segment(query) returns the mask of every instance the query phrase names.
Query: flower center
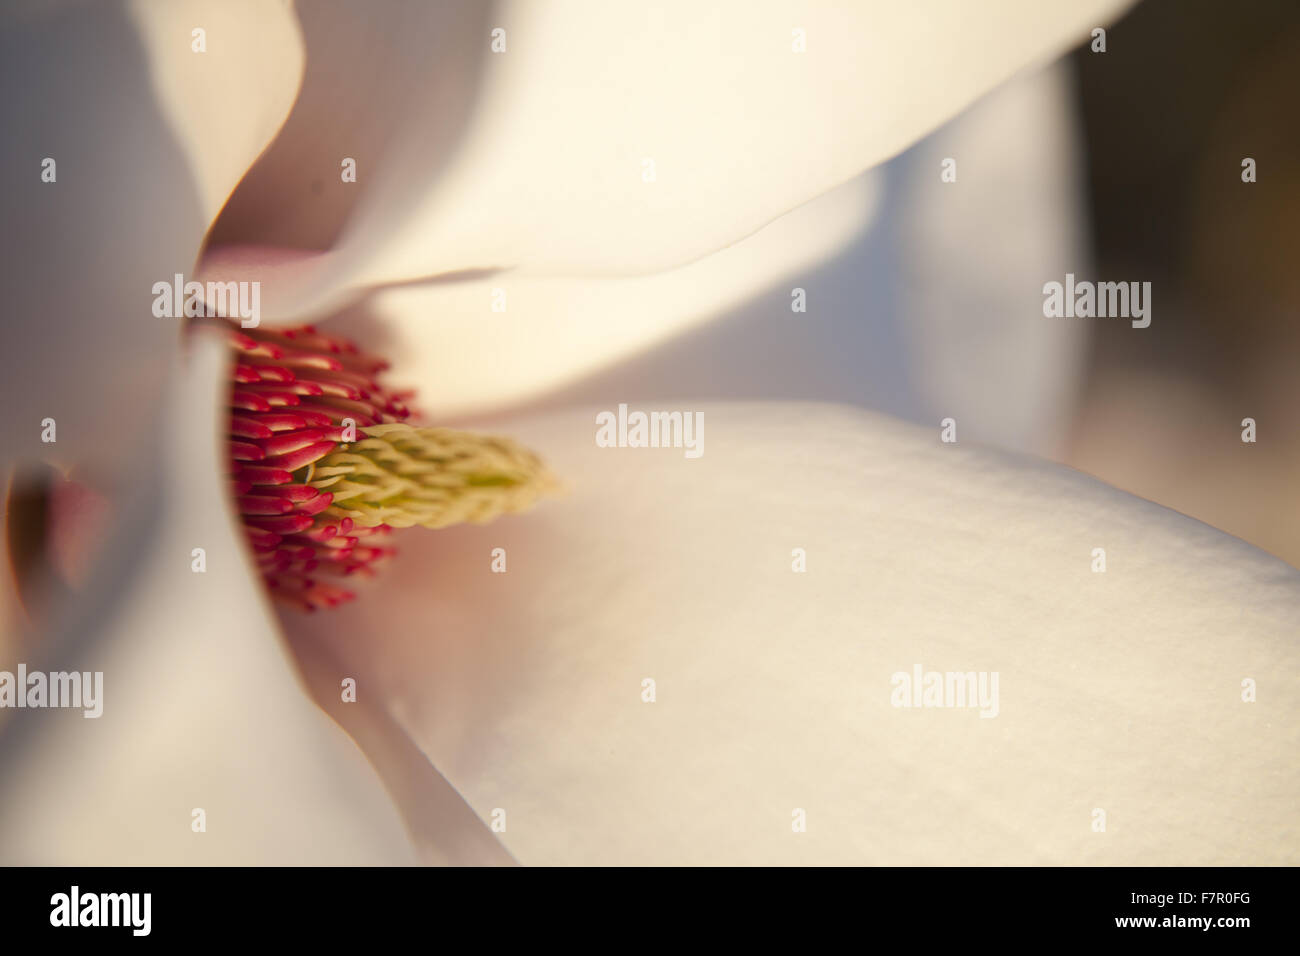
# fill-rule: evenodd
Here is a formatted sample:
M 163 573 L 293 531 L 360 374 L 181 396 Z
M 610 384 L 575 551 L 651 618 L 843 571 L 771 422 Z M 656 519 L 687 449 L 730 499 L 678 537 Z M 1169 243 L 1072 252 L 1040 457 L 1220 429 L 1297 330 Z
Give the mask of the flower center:
M 274 598 L 304 611 L 336 606 L 355 597 L 341 579 L 371 576 L 396 550 L 388 543 L 392 529 L 418 525 L 435 528 L 463 521 L 481 522 L 528 507 L 555 484 L 538 457 L 509 440 L 409 424 L 408 394 L 389 391 L 377 381 L 388 363 L 359 351 L 354 344 L 307 326 L 289 329 L 235 329 L 228 332 L 235 358 L 230 402 L 229 455 L 237 505 L 258 565 Z

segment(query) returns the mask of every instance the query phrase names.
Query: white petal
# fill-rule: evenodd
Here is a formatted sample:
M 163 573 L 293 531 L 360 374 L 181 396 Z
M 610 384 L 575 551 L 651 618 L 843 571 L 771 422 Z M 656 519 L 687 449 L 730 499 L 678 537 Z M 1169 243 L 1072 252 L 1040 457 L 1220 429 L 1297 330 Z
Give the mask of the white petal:
M 507 275 L 450 283 L 435 283 L 384 290 L 350 314 L 328 320 L 330 332 L 351 336 L 393 361 L 387 380 L 402 388 L 415 387 L 420 407 L 442 416 L 493 409 L 528 400 L 593 370 L 610 365 L 704 323 L 783 283 L 775 293 L 789 315 L 792 287 L 867 228 L 878 202 L 879 184 L 875 174 L 869 172 L 795 210 L 746 239 L 688 266 L 649 276 L 588 278 Z
M 688 461 L 679 449 L 596 448 L 592 410 L 498 425 L 547 454 L 573 491 L 526 517 L 397 539 L 403 552 L 371 593 L 349 609 L 306 625 L 388 697 L 394 715 L 484 819 L 505 810 L 503 842 L 522 863 L 1295 864 L 1294 818 L 1300 775 L 1294 760 L 1300 693 L 1300 573 L 1237 539 L 1066 469 L 940 440 L 938 433 L 839 406 L 705 405 L 704 457 Z M 923 669 L 1000 673 L 998 716 L 984 720 L 976 710 L 891 707 L 892 675 Z M 1258 682 L 1258 703 L 1242 702 L 1242 680 Z M 490 570 L 495 547 L 507 550 L 507 573 Z M 792 549 L 806 549 L 807 573 L 792 572 Z M 1093 573 L 1093 548 L 1106 549 L 1107 571 Z M 807 833 L 791 832 L 795 809 L 807 812 Z M 644 679 L 656 681 L 656 703 L 642 702 Z M 1106 811 L 1106 832 L 1093 832 L 1094 809 Z
M 0 338 L 0 370 L 4 399 L 0 467 L 26 458 L 95 465 L 103 478 L 118 479 L 133 450 L 151 432 L 167 371 L 175 364 L 179 322 L 152 316 L 153 284 L 191 270 L 211 217 L 282 120 L 295 90 L 302 49 L 296 46 L 291 12 L 280 5 L 250 4 L 70 4 L 6 22 L 0 44 L 6 82 L 0 102 L 6 136 L 0 265 L 5 277 L 7 320 Z M 208 53 L 191 53 L 191 28 L 207 24 Z M 41 442 L 44 418 L 57 422 L 57 444 Z M 43 162 L 54 160 L 55 182 L 42 181 Z
M 130 0 L 127 7 L 146 51 L 154 93 L 186 157 L 195 180 L 205 224 L 210 223 L 251 164 L 279 130 L 298 94 L 304 63 L 302 36 L 291 4 L 270 4 L 257 0 L 172 0 L 164 5 L 146 0 Z M 194 31 L 202 30 L 203 52 L 196 52 Z
M 227 380 L 225 344 L 199 340 L 192 364 L 179 375 L 158 486 L 142 481 L 137 502 L 156 513 L 125 537 L 64 625 L 63 640 L 53 642 L 29 670 L 103 671 L 103 716 L 87 720 L 79 709 L 6 711 L 4 773 L 0 778 L 0 858 L 7 863 L 78 865 L 413 863 L 411 844 L 377 777 L 350 741 L 308 700 L 282 643 L 224 502 L 224 469 L 216 450 L 221 383 Z M 205 549 L 206 572 L 192 571 L 194 548 Z M 196 808 L 206 813 L 206 833 L 191 830 Z
M 499 276 L 461 287 L 436 285 L 389 290 L 330 327 L 379 343 L 397 359 L 391 380 L 419 386 L 416 404 L 441 415 L 503 409 L 527 399 L 528 410 L 662 397 L 825 400 L 873 408 L 925 424 L 960 411 L 964 437 L 1055 457 L 1068 430 L 1088 329 L 1079 323 L 1042 320 L 1042 278 L 1089 271 L 1080 227 L 1078 149 L 1067 96 L 1068 64 L 1062 63 L 1009 82 L 894 160 L 800 207 L 745 240 L 679 270 L 628 280 Z M 960 157 L 958 182 L 940 182 L 943 157 Z M 489 313 L 494 287 L 506 293 L 504 313 Z M 865 226 L 842 237 L 859 206 Z M 802 290 L 806 312 L 795 312 L 795 289 Z
M 359 65 L 382 61 L 385 69 L 308 73 L 303 96 L 328 126 L 292 121 L 262 163 L 261 175 L 231 201 L 231 228 L 217 230 L 222 242 L 331 244 L 309 276 L 290 277 L 265 289 L 264 306 L 269 316 L 325 314 L 360 287 L 468 270 L 513 268 L 552 273 L 649 273 L 683 265 L 749 234 L 783 213 L 893 155 L 1025 65 L 1056 56 L 1125 5 L 1117 0 L 1090 0 L 1065 6 L 1013 0 L 973 7 L 961 0 L 914 4 L 731 0 L 705 6 L 680 0 L 651 5 L 521 2 L 502 3 L 486 21 L 479 6 L 380 7 L 379 26 L 357 23 L 336 6 L 303 11 L 308 56 L 338 54 Z M 313 162 L 305 178 L 331 211 L 301 236 L 276 224 L 298 221 L 306 186 L 273 189 L 271 184 L 304 178 L 306 157 Z M 349 186 L 337 176 L 341 158 L 365 151 L 374 157 Z M 433 52 L 448 50 L 446 66 L 409 38 L 428 37 Z M 505 30 L 506 52 L 490 52 L 494 29 Z M 358 88 L 368 96 L 372 115 L 357 117 Z M 794 52 L 795 30 L 805 31 L 807 52 Z M 406 42 L 390 42 L 397 27 Z
M 1071 95 L 1072 64 L 1064 62 L 1004 85 L 902 157 L 896 181 L 899 205 L 890 244 L 899 264 L 895 363 L 908 371 L 904 392 L 914 394 L 921 416 L 907 408 L 905 418 L 929 422 L 960 412 L 965 438 L 1056 458 L 1064 451 L 1087 354 L 1089 327 L 1081 323 L 1043 321 L 1041 287 L 1047 277 L 1088 273 L 1090 257 L 1084 235 L 1082 140 Z M 942 160 L 957 158 L 958 181 L 947 185 L 938 181 Z M 877 341 L 870 352 L 886 351 Z

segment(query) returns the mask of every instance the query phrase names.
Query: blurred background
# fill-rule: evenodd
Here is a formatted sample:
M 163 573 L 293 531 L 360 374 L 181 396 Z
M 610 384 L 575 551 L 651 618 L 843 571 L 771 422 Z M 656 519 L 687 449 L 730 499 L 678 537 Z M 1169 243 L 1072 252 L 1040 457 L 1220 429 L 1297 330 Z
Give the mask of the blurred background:
M 1083 384 L 1064 461 L 1111 483 L 1207 522 L 1300 566 L 1300 268 L 1300 128 L 1300 5 L 1284 0 L 1251 0 L 1227 5 L 1206 0 L 1146 0 L 1117 25 L 1104 63 L 1083 50 L 1073 56 L 1085 137 L 1092 244 L 1100 276 L 1139 276 L 1153 280 L 1159 318 L 1140 335 L 1105 321 L 1093 324 Z M 1240 442 L 1241 420 L 1249 416 L 1259 423 L 1258 443 Z M 1257 160 L 1258 182 L 1241 183 L 1242 158 Z

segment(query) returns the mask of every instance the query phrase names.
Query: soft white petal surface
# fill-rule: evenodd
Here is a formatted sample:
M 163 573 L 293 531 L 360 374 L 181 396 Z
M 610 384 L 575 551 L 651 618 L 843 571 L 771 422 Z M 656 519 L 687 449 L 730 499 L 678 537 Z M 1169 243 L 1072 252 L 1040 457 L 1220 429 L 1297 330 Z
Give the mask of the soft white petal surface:
M 736 244 L 681 268 L 647 276 L 590 278 L 505 275 L 447 283 L 431 283 L 383 290 L 353 311 L 327 321 L 329 331 L 353 337 L 393 360 L 387 380 L 417 390 L 419 405 L 442 416 L 495 409 L 526 401 L 594 370 L 606 367 L 725 314 L 758 292 L 784 281 L 785 311 L 789 313 L 790 289 L 868 227 L 879 200 L 879 176 L 869 172 L 793 211 Z
M 778 216 L 901 150 L 1022 67 L 1055 57 L 1125 6 L 1116 0 L 1093 0 L 1065 5 L 1016 0 L 976 5 L 957 0 L 904 4 L 732 0 L 703 6 L 681 0 L 651 5 L 522 1 L 500 3 L 487 19 L 480 4 L 380 5 L 360 24 L 343 3 L 311 4 L 301 9 L 308 60 L 301 121 L 294 119 L 235 197 L 214 239 L 222 243 L 283 244 L 327 251 L 308 270 L 271 278 L 263 299 L 267 317 L 321 316 L 366 286 L 474 270 L 515 268 L 552 273 L 649 273 L 683 265 L 751 233 Z M 344 72 L 311 69 L 340 50 L 358 67 Z M 342 182 L 341 161 L 364 154 L 355 183 Z M 494 29 L 505 30 L 506 51 L 491 52 Z M 803 31 L 807 52 L 794 52 L 797 29 Z
M 378 778 L 354 745 L 308 700 L 225 507 L 224 466 L 217 454 L 218 400 L 229 357 L 224 343 L 198 343 L 192 364 L 180 374 L 165 438 L 163 494 L 144 503 L 160 512 L 157 523 L 108 559 L 62 630 L 27 660 L 29 670 L 103 671 L 103 715 L 86 720 L 80 710 L 7 710 L 0 794 L 0 862 L 47 865 L 409 863 L 415 860 L 408 837 Z M 192 572 L 193 548 L 206 550 L 206 573 Z M 206 833 L 191 830 L 193 809 L 206 811 Z
M 330 329 L 373 343 L 394 359 L 391 381 L 418 387 L 417 404 L 440 417 L 573 405 L 648 398 L 821 400 L 863 405 L 920 423 L 957 415 L 965 437 L 1054 457 L 1067 436 L 1089 329 L 1079 322 L 1043 319 L 1040 290 L 1045 276 L 1089 272 L 1081 231 L 1079 147 L 1068 97 L 1069 63 L 1060 63 L 1009 81 L 895 159 L 783 216 L 748 238 L 683 268 L 649 276 L 584 278 L 501 275 L 453 284 L 428 284 L 381 291 L 345 316 L 328 320 Z M 941 181 L 942 158 L 959 156 L 957 183 Z M 795 289 L 801 290 L 805 312 L 792 310 Z M 492 312 L 497 290 L 504 312 Z
M 891 236 L 898 262 L 899 363 L 906 369 L 906 388 L 916 395 L 923 414 L 905 416 L 928 422 L 956 415 L 967 438 L 1056 458 L 1067 443 L 1092 329 L 1085 323 L 1043 319 L 1041 285 L 1051 277 L 1090 273 L 1091 254 L 1085 239 L 1083 143 L 1073 92 L 1073 64 L 1064 61 L 1004 85 L 900 158 L 897 178 L 889 182 L 900 194 Z M 942 183 L 939 172 L 948 157 L 956 163 L 957 181 Z
M 292 4 L 245 0 L 132 0 L 126 5 L 147 54 L 154 93 L 185 155 L 197 186 L 206 229 L 255 159 L 280 129 L 298 94 L 305 58 L 299 25 Z M 196 51 L 195 30 L 202 30 L 203 52 Z
M 46 9 L 11 13 L 0 32 L 0 64 L 5 74 L 0 111 L 6 133 L 0 213 L 7 318 L 0 333 L 0 373 L 6 410 L 0 428 L 0 466 L 31 459 L 84 465 L 109 486 L 129 468 L 132 451 L 153 427 L 167 372 L 176 362 L 179 321 L 154 317 L 152 284 L 191 271 L 207 228 L 221 203 L 284 119 L 297 86 L 302 55 L 289 8 L 260 2 L 108 3 L 62 3 Z M 208 26 L 208 53 L 191 52 L 191 28 Z M 45 418 L 57 422 L 57 443 L 42 442 Z M 42 181 L 43 161 L 54 160 L 54 182 Z
M 547 454 L 572 491 L 527 517 L 398 538 L 404 552 L 363 601 L 330 617 L 295 621 L 386 694 L 391 712 L 483 817 L 506 810 L 505 844 L 522 863 L 1270 864 L 1296 863 L 1300 670 L 1300 573 L 1234 538 L 1070 470 L 939 439 L 939 432 L 832 405 L 705 405 L 704 457 L 687 461 L 679 449 L 601 449 L 594 445 L 594 409 L 498 424 Z M 891 707 L 891 675 L 920 665 L 934 671 L 999 671 L 999 713 Z M 508 572 L 490 571 L 494 547 L 507 549 Z M 807 573 L 792 572 L 792 548 L 807 549 Z M 1258 702 L 1241 701 L 1243 679 L 1258 682 Z M 791 832 L 794 809 L 807 811 L 807 833 Z M 1107 572 L 1091 571 L 1095 547 L 1106 548 Z M 642 702 L 643 679 L 656 681 L 657 702 Z M 1106 832 L 1092 831 L 1095 808 L 1107 813 Z

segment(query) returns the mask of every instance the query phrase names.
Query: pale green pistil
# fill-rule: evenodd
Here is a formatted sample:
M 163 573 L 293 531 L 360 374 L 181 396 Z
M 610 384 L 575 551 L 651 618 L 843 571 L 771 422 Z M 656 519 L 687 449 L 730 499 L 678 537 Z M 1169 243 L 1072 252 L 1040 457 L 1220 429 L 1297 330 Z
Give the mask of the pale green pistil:
M 483 523 L 503 514 L 523 511 L 555 486 L 555 481 L 537 455 L 508 439 L 461 432 L 445 428 L 421 428 L 403 424 L 385 424 L 358 429 L 365 438 L 340 447 L 317 462 L 306 482 L 319 490 L 332 492 L 334 500 L 325 513 L 350 518 L 360 527 L 389 526 L 439 528 L 461 522 Z

